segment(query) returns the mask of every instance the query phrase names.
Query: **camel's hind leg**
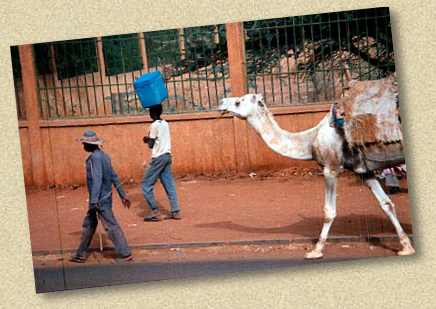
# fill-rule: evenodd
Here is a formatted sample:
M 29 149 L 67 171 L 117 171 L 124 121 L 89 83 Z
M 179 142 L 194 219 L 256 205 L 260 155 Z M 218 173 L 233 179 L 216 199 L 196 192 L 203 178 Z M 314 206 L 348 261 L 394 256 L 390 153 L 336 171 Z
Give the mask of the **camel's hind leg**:
M 334 220 L 336 216 L 336 182 L 337 172 L 328 168 L 324 168 L 325 188 L 325 194 L 324 217 L 324 222 L 320 236 L 318 241 L 316 244 L 314 249 L 306 254 L 305 257 L 307 259 L 315 259 L 324 257 L 322 251 L 323 251 L 328 235 L 329 231 Z
M 377 199 L 381 207 L 385 213 L 389 218 L 394 226 L 399 237 L 402 248 L 397 254 L 400 255 L 410 255 L 416 252 L 412 246 L 409 238 L 402 228 L 396 215 L 394 203 L 390 199 L 386 194 L 382 188 L 379 182 L 375 178 L 371 178 L 366 180 L 367 185 L 369 186 L 374 195 Z

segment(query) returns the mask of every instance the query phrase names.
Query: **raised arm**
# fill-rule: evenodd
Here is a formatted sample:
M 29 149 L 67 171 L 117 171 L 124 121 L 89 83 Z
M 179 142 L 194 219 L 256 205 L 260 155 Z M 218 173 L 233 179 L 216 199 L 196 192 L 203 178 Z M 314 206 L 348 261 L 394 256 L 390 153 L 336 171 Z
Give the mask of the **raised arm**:
M 149 136 L 145 136 L 143 139 L 144 143 L 148 144 L 148 146 L 151 150 L 152 149 L 155 143 L 156 139 L 154 138 L 150 138 Z
M 148 144 L 149 148 L 152 149 L 158 137 L 158 131 L 156 127 L 155 126 L 155 122 L 151 124 L 150 129 L 149 135 L 144 137 L 143 139 L 144 143 Z

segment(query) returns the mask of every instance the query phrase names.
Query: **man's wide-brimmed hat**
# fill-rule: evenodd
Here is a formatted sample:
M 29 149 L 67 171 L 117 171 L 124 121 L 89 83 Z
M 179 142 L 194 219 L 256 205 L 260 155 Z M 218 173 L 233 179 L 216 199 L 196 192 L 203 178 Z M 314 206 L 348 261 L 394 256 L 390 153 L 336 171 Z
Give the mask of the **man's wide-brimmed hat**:
M 90 144 L 99 145 L 103 143 L 103 140 L 99 138 L 95 132 L 90 130 L 86 130 L 83 134 L 83 135 L 79 140 L 80 142 Z

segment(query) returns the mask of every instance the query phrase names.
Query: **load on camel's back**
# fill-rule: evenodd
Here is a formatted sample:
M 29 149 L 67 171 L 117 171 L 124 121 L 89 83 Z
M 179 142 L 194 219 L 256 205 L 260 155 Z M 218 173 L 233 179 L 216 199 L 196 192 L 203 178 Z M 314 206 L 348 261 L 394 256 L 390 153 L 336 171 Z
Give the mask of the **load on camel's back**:
M 343 125 L 344 136 L 350 150 L 359 152 L 368 170 L 382 169 L 384 165 L 389 166 L 405 163 L 403 148 L 403 133 L 402 135 L 399 113 L 398 87 L 393 75 L 384 79 L 363 81 L 349 80 L 348 87 L 345 91 L 343 96 L 338 103 L 334 105 L 334 118 L 333 122 L 339 126 L 339 120 L 343 117 Z

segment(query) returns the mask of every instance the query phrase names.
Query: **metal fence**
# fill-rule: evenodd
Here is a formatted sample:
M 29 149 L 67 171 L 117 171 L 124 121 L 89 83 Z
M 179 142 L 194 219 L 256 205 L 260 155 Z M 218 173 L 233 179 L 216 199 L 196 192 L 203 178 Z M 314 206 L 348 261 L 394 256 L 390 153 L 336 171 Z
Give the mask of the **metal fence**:
M 268 105 L 281 105 L 314 103 L 337 98 L 341 95 L 344 84 L 344 68 L 348 67 L 353 78 L 364 80 L 381 78 L 395 70 L 389 12 L 388 8 L 373 9 L 312 15 L 248 22 L 244 23 L 246 34 L 246 44 L 248 88 L 252 92 L 262 92 Z
M 159 70 L 164 74 L 169 97 L 163 104 L 165 113 L 181 113 L 216 110 L 220 98 L 231 95 L 225 25 L 208 26 L 64 41 L 34 45 L 34 54 L 37 71 L 38 89 L 41 119 L 87 118 L 141 114 L 145 113 L 133 88 L 133 81 L 147 71 Z M 360 79 L 378 79 L 395 70 L 388 8 L 373 9 L 244 22 L 247 78 L 247 88 L 249 92 L 262 92 L 269 106 L 280 106 L 315 103 L 334 99 L 340 96 L 344 83 L 344 63 L 349 68 L 353 77 Z M 21 120 L 26 117 L 22 98 L 21 73 L 17 47 L 12 47 L 12 56 L 18 115 Z

